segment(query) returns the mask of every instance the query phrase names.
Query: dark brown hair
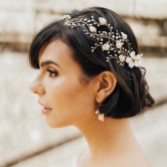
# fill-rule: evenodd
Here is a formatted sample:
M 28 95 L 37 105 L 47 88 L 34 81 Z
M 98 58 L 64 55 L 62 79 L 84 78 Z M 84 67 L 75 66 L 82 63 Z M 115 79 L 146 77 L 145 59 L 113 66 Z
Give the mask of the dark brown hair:
M 53 22 L 45 27 L 36 35 L 31 44 L 29 57 L 30 63 L 34 68 L 39 68 L 39 53 L 41 49 L 52 41 L 58 39 L 60 39 L 68 45 L 72 49 L 73 53 L 73 57 L 75 61 L 79 63 L 83 71 L 88 77 L 92 77 L 97 75 L 105 70 L 110 71 L 114 74 L 117 80 L 117 84 L 115 89 L 103 102 L 100 106 L 99 111 L 107 116 L 114 118 L 121 118 L 130 117 L 142 112 L 145 108 L 153 105 L 154 101 L 149 92 L 149 88 L 145 79 L 145 74 L 146 70 L 143 68 L 137 68 L 135 67 L 131 69 L 126 63 L 123 67 L 119 65 L 116 60 L 112 60 L 108 62 L 106 62 L 105 54 L 102 50 L 98 49 L 93 53 L 91 51 L 91 47 L 95 41 L 81 31 L 81 27 L 71 28 L 65 26 L 63 20 L 58 20 Z M 70 13 L 71 19 L 80 18 L 90 18 L 92 15 L 95 18 L 102 17 L 106 19 L 113 27 L 113 31 L 119 30 L 117 31 L 126 33 L 133 49 L 138 54 L 138 48 L 136 39 L 133 32 L 130 27 L 124 19 L 120 16 L 111 10 L 104 8 L 97 7 L 93 7 L 78 11 L 73 11 Z

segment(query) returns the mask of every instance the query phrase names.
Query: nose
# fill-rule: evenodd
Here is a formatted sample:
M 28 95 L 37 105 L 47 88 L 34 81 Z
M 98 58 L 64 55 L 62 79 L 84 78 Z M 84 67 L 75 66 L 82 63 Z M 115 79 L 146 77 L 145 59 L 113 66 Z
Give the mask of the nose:
M 45 93 L 45 91 L 43 87 L 39 81 L 35 80 L 29 85 L 30 92 L 31 91 L 36 94 L 41 95 Z

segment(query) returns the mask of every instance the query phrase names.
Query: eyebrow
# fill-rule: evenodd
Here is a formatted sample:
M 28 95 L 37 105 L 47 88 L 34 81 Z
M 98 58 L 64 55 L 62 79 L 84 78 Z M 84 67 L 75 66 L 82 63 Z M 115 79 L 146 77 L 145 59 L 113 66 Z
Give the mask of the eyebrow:
M 55 62 L 51 60 L 46 60 L 48 61 L 43 61 L 40 65 L 41 67 L 45 67 L 44 66 L 52 64 L 57 66 L 60 67 L 59 64 L 58 64 Z

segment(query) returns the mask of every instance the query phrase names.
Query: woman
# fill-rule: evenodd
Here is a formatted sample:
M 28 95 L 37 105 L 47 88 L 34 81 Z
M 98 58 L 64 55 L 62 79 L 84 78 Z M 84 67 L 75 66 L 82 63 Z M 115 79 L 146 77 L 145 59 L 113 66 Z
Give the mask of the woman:
M 148 86 L 145 80 L 145 70 L 141 65 L 142 54 L 138 54 L 138 46 L 134 35 L 130 27 L 122 17 L 109 9 L 97 7 L 93 7 L 78 11 L 74 11 L 69 14 L 64 16 L 63 19 L 53 22 L 42 29 L 35 37 L 31 45 L 29 59 L 32 67 L 39 69 L 39 74 L 31 85 L 31 90 L 39 96 L 38 102 L 43 106 L 42 112 L 46 117 L 48 125 L 54 128 L 73 125 L 79 128 L 81 132 L 85 137 L 88 143 L 88 147 L 78 156 L 77 167 L 150 167 L 149 163 L 145 157 L 132 133 L 129 123 L 128 118 L 136 115 L 142 112 L 146 107 L 150 107 L 155 102 L 148 91 Z

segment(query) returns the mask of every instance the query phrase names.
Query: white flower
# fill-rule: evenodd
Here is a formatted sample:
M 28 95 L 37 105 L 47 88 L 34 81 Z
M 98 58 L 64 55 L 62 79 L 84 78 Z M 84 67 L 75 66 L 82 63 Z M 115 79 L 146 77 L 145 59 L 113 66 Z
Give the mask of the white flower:
M 127 34 L 126 34 L 123 32 L 121 32 L 121 34 L 124 40 L 127 39 Z
M 124 62 L 125 60 L 125 56 L 121 54 L 120 56 L 119 54 L 119 58 L 120 62 Z
M 130 68 L 136 67 L 140 67 L 141 66 L 142 58 L 143 54 L 139 54 L 135 55 L 135 53 L 133 50 L 130 54 L 130 55 L 131 56 L 126 58 L 126 62 L 127 62 Z
M 102 17 L 100 17 L 98 18 L 100 25 L 106 25 L 107 23 L 106 19 Z
M 122 46 L 124 44 L 119 40 L 117 40 L 116 42 L 116 46 L 119 50 Z
M 136 60 L 138 61 L 135 62 L 135 66 L 138 67 L 140 67 L 142 63 L 142 61 L 143 57 L 142 59 L 143 54 L 141 53 L 142 54 L 137 54 L 136 57 L 137 57 Z
M 98 32 L 97 31 L 96 27 L 92 26 L 89 27 L 90 32 L 94 33 Z
M 105 51 L 106 51 L 110 49 L 110 44 L 108 42 L 102 45 L 102 50 Z

